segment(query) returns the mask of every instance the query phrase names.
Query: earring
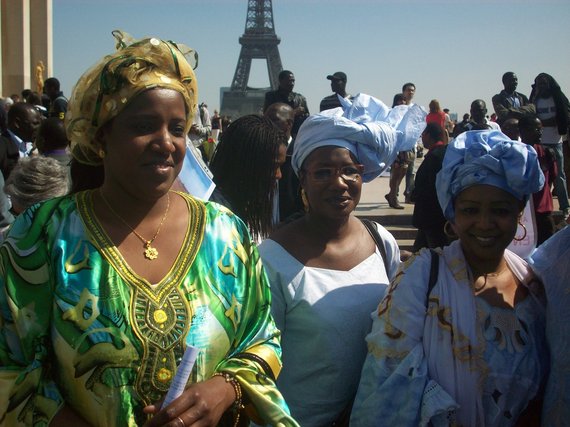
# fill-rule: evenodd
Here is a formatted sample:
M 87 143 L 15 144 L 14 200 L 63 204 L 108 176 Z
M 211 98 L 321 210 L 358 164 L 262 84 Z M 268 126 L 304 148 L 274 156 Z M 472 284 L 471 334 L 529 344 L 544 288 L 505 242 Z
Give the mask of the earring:
M 97 153 L 100 158 L 103 159 L 105 158 L 105 154 L 106 154 L 104 150 L 102 148 L 100 149 L 99 149 Z
M 453 239 L 457 238 L 457 235 L 456 235 L 450 222 L 451 221 L 446 221 L 446 222 L 443 229 L 444 233 L 448 238 Z
M 308 212 L 310 207 L 306 193 L 304 189 L 302 187 L 301 189 L 301 198 L 305 212 Z
M 518 238 L 515 234 L 514 240 L 518 242 L 522 241 L 526 238 L 527 234 L 527 230 L 524 224 L 519 220 L 518 224 L 521 228 L 522 226 L 523 232 L 524 232 L 522 237 Z

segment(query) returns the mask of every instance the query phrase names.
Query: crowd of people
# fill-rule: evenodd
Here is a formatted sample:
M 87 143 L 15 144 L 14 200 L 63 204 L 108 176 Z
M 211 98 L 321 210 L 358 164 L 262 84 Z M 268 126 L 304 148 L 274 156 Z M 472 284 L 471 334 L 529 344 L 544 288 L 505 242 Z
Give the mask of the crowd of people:
M 46 79 L 42 96 L 29 90 L 1 105 L 0 180 L 0 425 L 149 426 L 454 426 L 564 426 L 570 418 L 569 302 L 567 256 L 570 227 L 561 228 L 570 212 L 565 171 L 570 121 L 569 101 L 551 75 L 538 74 L 529 97 L 517 92 L 518 78 L 512 71 L 502 75 L 504 89 L 492 99 L 495 116 L 489 117 L 485 100 L 475 99 L 461 122 L 456 123 L 436 98 L 429 103 L 429 111 L 413 102 L 416 86 L 406 82 L 390 106 L 370 95 L 348 93 L 346 72 L 327 75 L 333 94 L 322 99 L 319 113 L 310 115 L 305 97 L 294 91 L 295 75 L 286 69 L 279 74 L 279 87 L 267 93 L 261 113 L 227 119 L 197 101 L 196 52 L 183 44 L 152 38 L 137 40 L 116 30 L 117 50 L 86 69 L 67 100 L 56 78 Z M 403 209 L 398 193 L 404 180 L 404 203 L 414 203 L 413 225 L 418 229 L 412 253 L 401 251 L 395 238 L 381 224 L 355 216 L 363 185 L 390 170 L 390 192 L 384 197 L 392 209 Z M 217 186 L 208 201 L 182 191 L 177 176 L 196 147 Z M 529 202 L 536 223 L 537 249 L 525 260 L 508 249 L 512 241 L 521 239 L 521 215 Z M 180 378 L 189 349 L 198 351 L 188 378 Z M 179 381 L 184 385 L 173 401 L 163 403 L 166 393 Z

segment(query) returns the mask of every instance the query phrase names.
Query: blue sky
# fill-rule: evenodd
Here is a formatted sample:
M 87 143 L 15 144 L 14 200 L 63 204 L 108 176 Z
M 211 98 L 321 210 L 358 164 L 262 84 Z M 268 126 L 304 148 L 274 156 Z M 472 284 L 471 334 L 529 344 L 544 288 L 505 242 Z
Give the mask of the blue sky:
M 468 111 L 471 101 L 478 98 L 484 99 L 492 113 L 491 97 L 502 89 L 501 76 L 506 71 L 514 71 L 519 77 L 519 91 L 528 96 L 534 77 L 542 71 L 552 75 L 570 97 L 570 2 L 566 0 L 440 0 L 272 0 L 276 33 L 281 39 L 279 49 L 283 67 L 294 72 L 296 79 L 295 91 L 306 95 L 311 112 L 317 112 L 320 100 L 331 93 L 327 74 L 342 70 L 348 74 L 347 90 L 352 93 L 364 92 L 375 96 L 389 104 L 404 82 L 411 81 L 417 85 L 416 102 L 427 107 L 431 99 L 438 98 L 442 106 L 461 115 Z M 212 111 L 220 105 L 220 87 L 230 85 L 237 64 L 240 48 L 238 39 L 244 32 L 248 0 L 53 0 L 54 75 L 61 80 L 65 94 L 69 95 L 74 84 L 85 70 L 115 48 L 111 30 L 122 29 L 137 38 L 154 36 L 187 44 L 199 52 L 200 62 L 197 72 L 200 100 L 206 102 Z M 253 63 L 249 86 L 257 87 L 269 86 L 265 62 L 260 60 Z

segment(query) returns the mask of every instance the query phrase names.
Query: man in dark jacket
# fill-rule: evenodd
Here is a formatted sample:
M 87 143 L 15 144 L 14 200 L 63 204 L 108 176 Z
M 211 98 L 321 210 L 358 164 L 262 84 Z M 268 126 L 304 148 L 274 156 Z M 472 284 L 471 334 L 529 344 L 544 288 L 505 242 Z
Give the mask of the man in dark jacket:
M 33 147 L 38 128 L 41 122 L 41 116 L 37 109 L 31 104 L 23 102 L 19 102 L 12 105 L 7 116 L 7 131 L 0 136 L 0 169 L 5 179 L 7 179 L 10 173 L 21 157 L 27 156 Z
M 531 104 L 526 96 L 516 91 L 518 84 L 518 78 L 514 72 L 506 72 L 502 78 L 504 89 L 500 93 L 493 96 L 492 101 L 495 112 L 497 115 L 497 122 L 502 126 L 503 122 L 508 119 L 511 118 L 519 119 L 526 115 L 535 115 L 535 108 L 533 104 Z
M 339 97 L 352 99 L 352 96 L 346 92 L 347 75 L 343 72 L 336 72 L 333 74 L 327 76 L 327 79 L 331 81 L 331 89 L 333 92 L 333 94 L 322 99 L 320 103 L 320 111 L 336 108 L 341 106 L 338 96 Z
M 264 114 L 269 106 L 275 103 L 284 103 L 293 108 L 295 117 L 291 134 L 294 139 L 303 121 L 309 116 L 309 110 L 307 104 L 306 98 L 302 95 L 293 91 L 295 83 L 295 78 L 292 72 L 287 70 L 282 70 L 278 76 L 279 82 L 278 90 L 266 92 L 263 110 Z
M 50 104 L 48 110 L 48 117 L 56 117 L 62 120 L 64 119 L 67 109 L 68 101 L 60 89 L 60 83 L 58 79 L 54 77 L 51 77 L 46 80 L 44 84 L 44 90 L 46 94 L 50 100 Z

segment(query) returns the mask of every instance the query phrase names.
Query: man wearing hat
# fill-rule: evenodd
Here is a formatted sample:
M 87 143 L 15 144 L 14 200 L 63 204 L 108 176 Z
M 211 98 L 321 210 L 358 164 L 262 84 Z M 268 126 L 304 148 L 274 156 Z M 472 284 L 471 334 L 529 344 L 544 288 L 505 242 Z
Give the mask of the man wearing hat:
M 336 72 L 333 74 L 327 76 L 327 79 L 331 81 L 331 89 L 335 94 L 326 97 L 321 101 L 320 106 L 320 111 L 336 108 L 341 106 L 338 96 L 345 98 L 353 99 L 351 95 L 347 93 L 345 87 L 346 87 L 347 77 L 344 72 Z

